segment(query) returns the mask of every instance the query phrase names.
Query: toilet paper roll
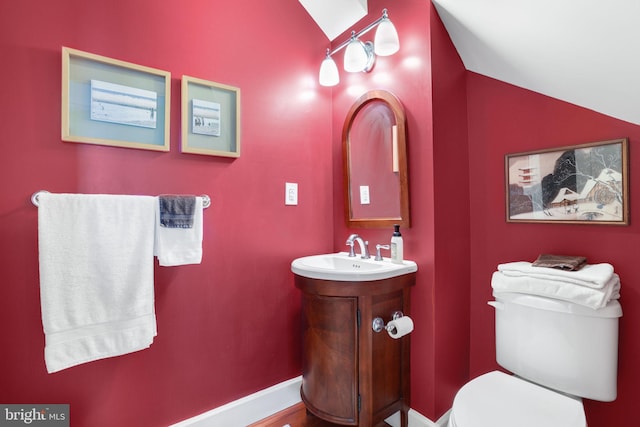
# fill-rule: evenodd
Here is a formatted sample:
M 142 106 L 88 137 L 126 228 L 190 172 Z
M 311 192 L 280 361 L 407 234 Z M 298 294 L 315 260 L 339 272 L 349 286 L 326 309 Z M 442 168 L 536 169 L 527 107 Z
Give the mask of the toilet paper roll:
M 413 321 L 409 316 L 404 316 L 397 319 L 391 321 L 387 324 L 386 328 L 389 336 L 395 339 L 398 339 L 408 334 L 413 331 L 414 326 Z

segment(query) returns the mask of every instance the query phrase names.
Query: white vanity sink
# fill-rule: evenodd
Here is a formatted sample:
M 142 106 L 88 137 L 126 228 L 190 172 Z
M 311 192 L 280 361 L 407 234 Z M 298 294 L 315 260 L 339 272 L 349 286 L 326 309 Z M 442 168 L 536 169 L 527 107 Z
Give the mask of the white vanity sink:
M 375 261 L 373 257 L 369 259 L 362 259 L 359 255 L 355 257 L 349 257 L 347 252 L 339 252 L 341 253 L 324 254 L 302 257 L 294 260 L 291 265 L 292 272 L 300 276 L 316 279 L 340 281 L 369 281 L 385 279 L 394 277 L 417 271 L 417 264 L 412 261 L 404 260 L 402 264 L 394 264 L 387 257 L 380 261 Z

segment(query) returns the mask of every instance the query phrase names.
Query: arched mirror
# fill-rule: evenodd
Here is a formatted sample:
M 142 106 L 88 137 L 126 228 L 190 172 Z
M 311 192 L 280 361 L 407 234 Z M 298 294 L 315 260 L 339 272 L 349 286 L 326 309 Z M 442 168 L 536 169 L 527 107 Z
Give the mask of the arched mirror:
M 374 90 L 366 93 L 355 102 L 347 114 L 343 129 L 342 139 L 343 144 L 345 211 L 347 225 L 351 227 L 387 227 L 397 223 L 406 228 L 410 226 L 406 138 L 406 120 L 403 106 L 397 98 L 389 92 L 381 90 Z

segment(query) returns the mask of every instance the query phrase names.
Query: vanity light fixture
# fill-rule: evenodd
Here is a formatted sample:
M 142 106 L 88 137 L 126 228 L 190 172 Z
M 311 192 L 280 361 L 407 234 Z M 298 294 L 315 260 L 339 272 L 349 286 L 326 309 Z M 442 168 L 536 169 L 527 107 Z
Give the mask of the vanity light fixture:
M 330 55 L 330 49 L 327 49 L 326 56 L 324 60 L 322 61 L 319 74 L 319 80 L 321 85 L 326 86 L 336 86 L 339 82 L 339 74 L 337 66 L 335 62 Z
M 348 72 L 359 72 L 363 71 L 367 72 L 371 70 L 375 59 L 373 43 L 369 41 L 364 43 L 355 36 L 355 31 L 353 31 L 349 42 L 346 46 L 344 57 L 344 70 Z
M 381 17 L 358 32 L 352 31 L 350 38 L 339 45 L 333 50 L 327 49 L 326 56 L 321 65 L 319 75 L 319 83 L 323 86 L 336 86 L 339 82 L 339 75 L 338 68 L 332 57 L 337 52 L 346 47 L 344 58 L 344 69 L 348 72 L 368 72 L 372 69 L 376 55 L 381 56 L 388 56 L 396 53 L 399 49 L 399 39 L 395 27 L 388 17 L 387 9 L 383 9 Z M 378 27 L 373 41 L 362 42 L 359 37 L 376 27 Z

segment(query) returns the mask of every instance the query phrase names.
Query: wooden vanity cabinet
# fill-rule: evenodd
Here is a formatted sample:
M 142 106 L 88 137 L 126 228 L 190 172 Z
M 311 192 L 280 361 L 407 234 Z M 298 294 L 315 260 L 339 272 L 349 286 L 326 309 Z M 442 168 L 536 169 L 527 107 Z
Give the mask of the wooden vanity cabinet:
M 391 338 L 385 330 L 377 333 L 372 330 L 372 322 L 375 317 L 381 317 L 385 324 L 391 320 L 394 312 L 400 310 L 407 316 L 410 312 L 409 288 L 415 284 L 415 272 L 393 278 L 363 282 L 344 282 L 313 279 L 295 275 L 295 284 L 302 292 L 302 322 L 303 344 L 301 397 L 308 410 L 316 416 L 332 423 L 367 427 L 384 425 L 384 420 L 396 412 L 401 410 L 401 426 L 407 427 L 410 401 L 410 334 L 398 339 Z

